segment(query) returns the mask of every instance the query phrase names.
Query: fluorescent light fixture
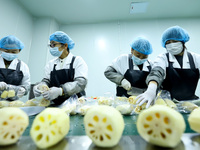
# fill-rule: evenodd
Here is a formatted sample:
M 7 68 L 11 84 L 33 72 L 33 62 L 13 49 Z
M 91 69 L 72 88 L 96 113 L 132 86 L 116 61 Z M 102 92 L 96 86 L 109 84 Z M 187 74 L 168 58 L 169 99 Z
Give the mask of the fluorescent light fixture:
M 141 13 L 145 13 L 148 5 L 150 3 L 148 2 L 132 2 L 130 8 L 130 14 Z

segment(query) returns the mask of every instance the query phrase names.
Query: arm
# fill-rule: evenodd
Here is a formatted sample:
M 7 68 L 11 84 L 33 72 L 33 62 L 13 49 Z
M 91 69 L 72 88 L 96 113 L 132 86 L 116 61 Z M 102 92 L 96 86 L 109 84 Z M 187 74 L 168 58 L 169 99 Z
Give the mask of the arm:
M 61 86 L 63 90 L 63 94 L 66 96 L 70 96 L 74 94 L 78 93 L 84 90 L 87 84 L 88 68 L 87 64 L 85 62 L 82 58 L 83 57 L 77 56 L 74 62 L 74 66 L 75 72 L 74 81 L 65 83 L 66 84 L 61 85 Z
M 62 90 L 63 88 L 63 92 L 64 96 L 70 96 L 74 94 L 78 93 L 84 90 L 87 84 L 87 79 L 86 79 L 83 77 L 79 77 L 77 78 L 72 82 L 68 82 L 62 85 L 61 86 Z
M 161 85 L 165 77 L 166 63 L 165 55 L 162 55 L 158 56 L 153 65 L 153 68 L 149 75 L 147 77 L 146 82 L 148 86 L 147 90 L 142 94 L 141 94 L 136 97 L 137 101 L 137 105 L 138 103 L 140 106 L 144 103 L 147 102 L 146 108 L 148 108 L 151 104 L 155 98 L 157 93 L 157 90 Z
M 118 85 L 121 85 L 121 81 L 123 80 L 124 76 L 116 71 L 112 66 L 108 66 L 105 71 L 104 74 L 106 77 L 106 78 L 115 83 Z
M 157 82 L 155 83 L 159 86 L 157 87 L 160 87 L 164 79 L 165 75 L 164 69 L 159 66 L 157 66 L 153 68 L 150 73 L 147 77 L 146 82 L 147 86 L 151 81 Z
M 41 94 L 41 90 L 39 90 L 39 86 L 42 85 L 47 85 L 49 88 L 50 82 L 50 70 L 51 72 L 50 68 L 49 63 L 45 66 L 45 73 L 44 77 L 41 82 L 39 82 L 35 83 L 35 86 L 33 88 L 33 92 L 35 97 L 37 97 L 41 96 L 42 92 Z
M 35 84 L 40 84 L 41 83 L 46 84 L 49 88 L 50 84 L 50 74 L 51 70 L 49 62 L 48 64 L 46 64 L 45 68 L 44 77 L 41 82 Z
M 27 94 L 30 89 L 30 74 L 28 66 L 24 64 L 23 71 L 24 69 L 23 74 L 24 75 L 21 83 L 19 86 L 19 87 L 23 87 L 25 90 L 25 95 L 27 95 Z

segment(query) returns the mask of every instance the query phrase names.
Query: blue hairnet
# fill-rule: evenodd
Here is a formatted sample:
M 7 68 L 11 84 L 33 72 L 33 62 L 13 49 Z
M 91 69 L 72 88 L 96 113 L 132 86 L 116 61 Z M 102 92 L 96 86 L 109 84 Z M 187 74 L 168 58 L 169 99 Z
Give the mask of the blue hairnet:
M 16 37 L 12 35 L 8 35 L 10 36 L 7 36 L 1 39 L 0 42 L 0 48 L 5 49 L 21 49 L 21 51 L 24 47 L 24 44 Z
M 130 45 L 133 49 L 143 54 L 147 55 L 151 54 L 153 50 L 151 45 L 149 41 L 146 39 L 142 37 L 139 37 L 135 39 Z
M 185 42 L 189 41 L 190 38 L 187 32 L 187 31 L 182 28 L 178 26 L 175 26 L 171 27 L 164 31 L 163 36 L 162 34 L 162 39 L 161 43 L 162 41 L 162 46 L 165 47 L 166 47 L 165 45 L 166 41 L 171 40 L 175 40 L 180 41 L 185 43 Z
M 68 44 L 68 48 L 71 49 L 73 49 L 75 44 L 73 40 L 65 33 L 61 31 L 57 31 L 51 35 L 50 36 L 50 41 L 57 41 L 57 42 L 65 44 L 66 42 Z

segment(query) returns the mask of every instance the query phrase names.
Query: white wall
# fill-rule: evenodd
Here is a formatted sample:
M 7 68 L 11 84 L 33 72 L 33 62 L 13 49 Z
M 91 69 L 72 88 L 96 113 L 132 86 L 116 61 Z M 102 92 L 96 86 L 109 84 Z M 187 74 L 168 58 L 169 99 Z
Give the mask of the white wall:
M 24 43 L 25 47 L 20 53 L 19 56 L 19 58 L 27 64 L 28 64 L 29 60 L 30 48 L 31 46 L 32 36 L 33 20 L 31 15 L 20 5 L 17 4 L 15 0 L 1 0 L 0 3 L 1 16 L 0 27 L 0 38 L 2 38 L 8 35 L 13 35 L 17 37 Z M 28 99 L 28 95 L 26 96 L 24 96 L 21 100 L 25 101 Z
M 14 0 L 1 0 L 0 3 L 1 16 L 0 27 L 0 38 L 2 38 L 8 35 L 13 35 L 17 37 L 24 43 L 25 47 L 20 53 L 19 56 L 19 58 L 27 64 L 29 60 L 29 55 L 32 37 L 32 31 L 33 23 L 32 16 L 22 7 Z
M 53 32 L 54 32 L 58 29 L 58 25 L 54 19 L 48 18 L 36 18 L 38 19 L 34 19 L 33 35 L 32 39 L 33 38 L 31 47 L 30 51 L 29 66 L 31 77 L 31 83 L 33 84 L 42 80 L 44 73 L 44 68 L 48 60 L 52 58 L 49 55 L 48 45 L 49 41 L 49 35 Z
M 183 19 L 175 19 L 155 20 L 139 21 L 119 22 L 96 24 L 72 25 L 61 25 L 60 29 L 67 33 L 75 42 L 75 48 L 71 52 L 76 55 L 82 56 L 88 65 L 89 69 L 88 85 L 86 91 L 88 96 L 101 96 L 105 94 L 103 93 L 110 92 L 115 95 L 115 85 L 104 77 L 104 71 L 108 65 L 112 62 L 113 59 L 121 54 L 126 53 L 130 53 L 130 44 L 135 37 L 140 36 L 144 36 L 149 39 L 152 44 L 154 51 L 149 57 L 152 61 L 159 54 L 165 52 L 165 49 L 161 47 L 161 36 L 164 30 L 171 26 L 178 25 L 182 27 L 188 31 L 191 37 L 190 41 L 186 45 L 189 51 L 191 51 L 199 53 L 200 47 L 199 43 L 200 29 L 200 18 L 194 18 L 192 19 L 187 18 Z M 100 46 L 99 43 L 100 40 L 104 40 L 105 44 L 104 46 Z M 199 93 L 200 87 L 199 83 L 198 88 L 196 93 Z

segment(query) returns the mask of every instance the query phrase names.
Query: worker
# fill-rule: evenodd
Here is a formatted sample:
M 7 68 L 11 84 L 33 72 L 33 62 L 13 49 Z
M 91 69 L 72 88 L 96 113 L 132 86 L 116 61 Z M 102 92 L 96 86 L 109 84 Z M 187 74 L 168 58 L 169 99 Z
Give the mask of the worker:
M 33 90 L 35 97 L 42 96 L 47 100 L 51 100 L 57 105 L 61 104 L 66 100 L 72 95 L 76 94 L 79 97 L 84 96 L 86 95 L 85 90 L 86 84 L 87 86 L 87 81 L 88 67 L 82 57 L 78 56 L 75 56 L 69 51 L 73 49 L 75 44 L 73 40 L 65 33 L 61 31 L 56 31 L 55 33 L 51 34 L 49 40 L 50 40 L 49 49 L 51 55 L 55 57 L 55 58 L 49 61 L 45 67 L 45 75 L 41 82 L 38 84 L 34 86 Z M 46 85 L 51 89 L 47 91 L 42 93 L 42 91 L 38 89 L 40 88 L 38 87 L 42 85 Z
M 167 52 L 159 55 L 156 59 L 153 66 L 152 70 L 148 76 L 146 82 L 148 86 L 147 90 L 142 94 L 137 97 L 137 103 L 141 105 L 146 102 L 147 102 L 146 108 L 148 108 L 155 98 L 157 92 L 159 88 L 169 91 L 170 95 L 171 95 L 171 99 L 175 99 L 180 101 L 187 100 L 194 100 L 200 98 L 194 94 L 196 90 L 199 78 L 200 60 L 200 55 L 196 54 L 192 52 L 188 52 L 185 43 L 189 41 L 190 38 L 188 32 L 182 28 L 178 26 L 173 26 L 164 31 L 162 38 L 162 45 L 166 50 Z
M 15 90 L 16 93 L 17 91 L 17 96 L 20 98 L 27 94 L 29 90 L 30 86 L 30 74 L 28 66 L 22 61 L 19 58 L 18 60 L 18 56 L 21 51 L 24 47 L 24 44 L 16 37 L 12 35 L 8 35 L 10 36 L 3 37 L 0 41 L 0 49 L 1 53 L 0 58 L 0 90 L 3 91 L 7 89 L 9 86 L 9 89 Z M 10 99 L 13 100 L 17 100 L 15 99 Z
M 135 94 L 142 93 L 147 87 L 146 83 L 145 82 L 147 76 L 151 70 L 152 63 L 148 58 L 149 54 L 151 54 L 153 50 L 152 46 L 148 40 L 146 38 L 142 37 L 137 37 L 131 44 L 131 54 L 123 54 L 118 57 L 114 59 L 111 65 L 107 67 L 104 73 L 107 79 L 108 79 L 116 84 L 116 96 L 123 96 L 127 97 L 131 96 L 126 92 L 132 89 L 130 88 L 133 87 L 137 91 Z M 132 95 L 133 94 L 134 94 L 134 89 L 133 91 Z

